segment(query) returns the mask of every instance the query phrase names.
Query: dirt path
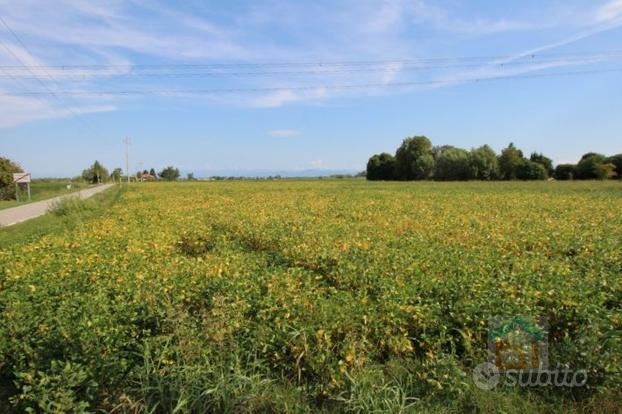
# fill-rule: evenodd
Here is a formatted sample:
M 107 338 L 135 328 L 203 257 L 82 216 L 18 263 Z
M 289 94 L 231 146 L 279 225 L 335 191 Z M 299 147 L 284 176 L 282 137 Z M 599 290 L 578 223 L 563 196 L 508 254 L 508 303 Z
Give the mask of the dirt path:
M 20 206 L 0 210 L 0 227 L 8 226 L 34 218 L 43 215 L 58 201 L 70 197 L 78 197 L 82 199 L 85 199 L 90 197 L 113 186 L 113 184 L 105 184 L 89 188 L 70 194 L 56 197 L 41 201 L 35 202 Z

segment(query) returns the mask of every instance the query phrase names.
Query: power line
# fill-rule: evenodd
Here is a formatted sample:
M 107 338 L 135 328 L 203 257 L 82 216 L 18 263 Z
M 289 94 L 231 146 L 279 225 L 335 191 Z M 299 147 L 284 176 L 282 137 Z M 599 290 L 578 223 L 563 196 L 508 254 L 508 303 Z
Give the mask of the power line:
M 139 70 L 150 69 L 154 70 L 179 69 L 208 69 L 212 68 L 231 69 L 254 67 L 260 68 L 267 67 L 331 67 L 384 66 L 394 64 L 403 64 L 418 65 L 442 62 L 451 63 L 486 61 L 493 64 L 505 64 L 522 60 L 528 62 L 552 59 L 558 60 L 563 59 L 616 58 L 622 57 L 622 51 L 585 52 L 548 54 L 532 54 L 518 57 L 510 55 L 461 57 L 448 58 L 444 57 L 400 59 L 379 60 L 345 61 L 267 62 L 241 63 L 179 64 L 112 64 L 108 65 L 98 64 L 89 64 L 29 65 L 15 66 L 5 65 L 0 67 L 7 69 L 55 70 L 66 71 L 91 69 L 92 70 Z
M 208 89 L 158 90 L 120 90 L 98 91 L 64 91 L 63 94 L 74 96 L 115 96 L 150 95 L 168 96 L 185 95 L 199 95 L 229 93 L 268 92 L 319 90 L 331 89 L 335 90 L 346 89 L 385 88 L 447 84 L 471 83 L 517 79 L 545 78 L 563 76 L 586 75 L 600 73 L 622 73 L 622 67 L 612 69 L 599 69 L 533 74 L 476 77 L 466 78 L 449 78 L 433 80 L 383 83 L 342 84 L 284 87 L 235 88 Z M 50 94 L 50 92 L 42 91 L 27 91 L 29 92 L 0 93 L 0 96 L 5 95 L 42 96 Z
M 217 77 L 266 76 L 303 75 L 325 75 L 345 73 L 369 73 L 384 72 L 393 68 L 384 66 L 386 67 L 381 67 L 330 69 L 295 71 L 271 71 L 237 72 L 218 71 L 200 72 L 145 73 L 135 72 L 118 74 L 112 73 L 102 73 L 92 72 L 87 74 L 64 76 L 63 79 L 68 80 L 87 80 L 94 76 L 108 76 L 116 78 L 125 78 L 129 79 L 136 78 L 192 78 Z M 602 63 L 606 58 L 602 58 L 592 57 L 594 58 L 544 60 L 530 61 L 522 61 L 502 63 L 480 64 L 475 64 L 419 66 L 399 66 L 394 68 L 400 71 L 426 71 L 434 69 L 446 69 L 483 67 L 501 69 L 508 67 L 538 64 L 549 64 L 553 65 L 558 64 L 562 65 Z M 25 79 L 37 79 L 41 75 L 29 76 L 25 76 L 13 73 L 6 75 L 0 75 L 1 78 L 5 77 Z M 0 69 L 7 73 L 7 69 L 0 66 Z M 607 58 L 609 61 L 613 58 Z M 618 58 L 622 58 L 621 54 Z
M 56 93 L 51 90 L 40 78 L 34 78 L 49 92 L 48 94 L 54 96 L 64 108 L 82 122 L 84 127 L 91 132 L 93 131 L 86 122 L 81 115 L 65 104 Z M 0 15 L 0 21 L 8 31 L 23 48 L 32 56 L 34 55 L 21 39 L 17 35 Z M 18 56 L 0 39 L 0 42 L 3 46 L 22 66 L 28 70 L 30 70 L 23 60 Z M 72 96 L 65 93 L 59 83 L 48 73 L 44 71 L 48 76 L 48 78 L 54 82 L 63 95 Z M 96 135 L 100 135 L 99 133 L 95 133 Z M 34 72 L 31 73 L 35 76 Z

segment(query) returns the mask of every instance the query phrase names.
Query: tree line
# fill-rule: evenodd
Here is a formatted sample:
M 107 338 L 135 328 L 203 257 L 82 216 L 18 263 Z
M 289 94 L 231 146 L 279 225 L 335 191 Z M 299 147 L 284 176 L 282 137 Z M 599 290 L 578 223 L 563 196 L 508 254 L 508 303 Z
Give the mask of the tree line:
M 468 150 L 448 145 L 434 146 L 426 136 L 406 137 L 394 155 L 387 153 L 376 154 L 369 158 L 366 170 L 366 179 L 371 180 L 427 180 L 450 181 L 479 180 L 545 180 L 549 178 L 560 180 L 622 178 L 622 154 L 610 156 L 591 152 L 583 155 L 577 164 L 560 164 L 554 167 L 551 159 L 540 153 L 534 152 L 527 158 L 512 142 L 498 154 L 488 145 Z
M 100 183 L 112 180 L 113 182 L 117 182 L 124 178 L 123 170 L 120 167 L 115 169 L 109 174 L 107 169 L 98 161 L 95 161 L 94 163 L 82 172 L 81 177 L 84 181 L 91 183 Z M 137 172 L 136 176 L 138 179 L 145 178 L 168 181 L 177 181 L 180 177 L 180 173 L 179 169 L 172 166 L 167 166 L 158 173 L 157 174 L 154 168 Z M 188 181 L 194 179 L 193 173 L 189 173 L 187 176 Z

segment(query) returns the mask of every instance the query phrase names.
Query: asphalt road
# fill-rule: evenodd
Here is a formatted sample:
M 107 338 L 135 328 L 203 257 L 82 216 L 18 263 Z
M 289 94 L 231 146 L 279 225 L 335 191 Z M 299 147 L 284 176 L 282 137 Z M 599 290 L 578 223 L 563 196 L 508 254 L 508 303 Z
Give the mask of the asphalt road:
M 21 222 L 46 214 L 52 205 L 65 198 L 78 197 L 82 199 L 86 199 L 113 186 L 115 184 L 105 184 L 85 189 L 69 194 L 41 201 L 31 203 L 16 207 L 0 210 L 0 227 L 10 226 L 17 223 Z

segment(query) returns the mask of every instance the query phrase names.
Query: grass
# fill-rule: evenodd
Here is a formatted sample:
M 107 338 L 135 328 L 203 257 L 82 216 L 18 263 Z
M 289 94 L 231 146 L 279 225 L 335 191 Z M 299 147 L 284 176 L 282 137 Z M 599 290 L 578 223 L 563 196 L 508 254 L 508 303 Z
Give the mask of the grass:
M 4 200 L 0 201 L 0 210 L 39 201 L 66 194 L 88 187 L 88 184 L 69 180 L 33 180 L 31 183 L 31 200 L 28 202 L 26 190 L 20 191 L 20 201 L 14 200 Z M 71 189 L 67 189 L 67 185 L 71 185 Z
M 8 227 L 0 228 L 0 248 L 8 247 L 12 245 L 28 243 L 48 234 L 53 234 L 69 230 L 89 219 L 92 219 L 107 213 L 107 211 L 114 203 L 118 201 L 124 189 L 118 187 L 117 186 L 97 194 L 86 200 L 81 200 L 74 198 L 70 198 L 63 200 L 55 205 L 48 214 L 20 223 Z

